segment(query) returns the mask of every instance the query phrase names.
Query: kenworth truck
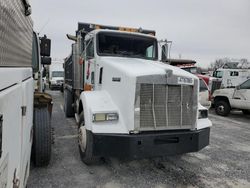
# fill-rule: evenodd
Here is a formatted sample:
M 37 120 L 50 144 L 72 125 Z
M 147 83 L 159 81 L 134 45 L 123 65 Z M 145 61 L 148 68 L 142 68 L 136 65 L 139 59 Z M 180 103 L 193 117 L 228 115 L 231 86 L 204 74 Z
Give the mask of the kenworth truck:
M 31 8 L 26 0 L 1 0 L 0 3 L 0 188 L 21 188 L 26 187 L 29 174 L 31 151 L 35 166 L 40 166 L 48 164 L 50 157 L 51 141 L 49 107 L 51 110 L 51 100 L 50 96 L 39 92 L 39 86 L 41 74 L 41 57 L 44 63 L 49 63 L 50 59 L 45 52 L 50 50 L 48 41 L 38 38 L 37 34 L 33 32 L 33 23 L 30 17 Z M 34 83 L 39 85 L 34 93 Z M 40 52 L 43 52 L 42 57 L 40 56 Z
M 130 28 L 108 26 L 84 23 L 79 23 L 76 35 L 66 35 L 69 39 L 75 41 L 72 45 L 72 52 L 65 60 L 64 66 L 65 70 L 65 86 L 64 91 L 65 103 L 64 107 L 67 118 L 74 116 L 79 126 L 79 150 L 82 161 L 89 165 L 94 162 L 100 157 L 108 157 L 127 158 L 131 159 L 179 154 L 198 151 L 209 144 L 211 122 L 208 118 L 208 111 L 198 103 L 198 96 L 199 78 L 181 69 L 163 63 L 158 60 L 158 43 L 155 37 L 155 31 L 149 30 Z

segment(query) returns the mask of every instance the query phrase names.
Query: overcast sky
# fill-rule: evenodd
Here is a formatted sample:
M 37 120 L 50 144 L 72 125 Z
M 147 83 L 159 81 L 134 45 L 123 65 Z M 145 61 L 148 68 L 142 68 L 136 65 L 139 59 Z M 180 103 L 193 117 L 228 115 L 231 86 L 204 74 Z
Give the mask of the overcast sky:
M 30 0 L 32 7 L 32 17 L 34 21 L 35 30 L 42 34 L 46 33 L 52 40 L 52 57 L 62 59 L 69 55 L 71 42 L 66 37 L 67 33 L 74 34 L 77 27 L 78 22 L 96 23 L 105 25 L 124 26 L 156 30 L 156 35 L 158 39 L 167 39 L 173 41 L 171 53 L 171 58 L 177 58 L 181 55 L 182 58 L 196 59 L 200 66 L 206 66 L 211 62 L 218 58 L 228 57 L 231 58 L 247 58 L 250 60 L 250 0 L 157 0 L 153 1 L 147 0 L 38 0 Z

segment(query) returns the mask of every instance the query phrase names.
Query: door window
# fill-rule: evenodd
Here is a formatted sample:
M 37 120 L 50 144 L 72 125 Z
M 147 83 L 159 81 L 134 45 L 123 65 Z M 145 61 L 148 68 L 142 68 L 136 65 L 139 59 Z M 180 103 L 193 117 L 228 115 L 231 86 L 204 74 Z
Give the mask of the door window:
M 230 74 L 230 76 L 239 76 L 239 72 L 237 71 L 231 71 Z
M 223 72 L 221 71 L 215 71 L 213 75 L 214 77 L 218 78 L 222 78 L 223 76 Z
M 93 39 L 91 39 L 87 41 L 86 44 L 86 59 L 90 59 L 94 58 L 94 46 Z

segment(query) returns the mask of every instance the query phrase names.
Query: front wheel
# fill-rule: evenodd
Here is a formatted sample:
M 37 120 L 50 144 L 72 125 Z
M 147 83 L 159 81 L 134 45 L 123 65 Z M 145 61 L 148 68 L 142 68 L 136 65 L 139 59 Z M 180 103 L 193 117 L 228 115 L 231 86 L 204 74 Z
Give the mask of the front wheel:
M 47 166 L 49 164 L 51 157 L 51 146 L 52 142 L 51 127 L 51 119 L 47 107 L 37 108 L 35 106 L 34 111 L 34 120 L 33 118 L 34 126 L 33 137 L 32 154 L 32 158 L 35 165 L 39 167 L 43 166 Z
M 64 102 L 65 116 L 68 117 L 73 117 L 74 115 L 74 110 L 72 106 L 73 102 L 73 98 L 72 94 L 69 90 L 65 89 L 64 92 Z
M 230 106 L 228 102 L 224 101 L 219 101 L 215 102 L 215 110 L 216 114 L 223 116 L 227 116 L 230 112 Z
M 83 123 L 83 119 L 79 126 L 78 133 L 79 131 L 78 139 L 78 143 L 80 156 L 82 161 L 86 164 L 89 165 L 93 164 L 97 162 L 98 158 L 93 155 L 93 137 L 89 130 L 88 132 L 84 124 Z

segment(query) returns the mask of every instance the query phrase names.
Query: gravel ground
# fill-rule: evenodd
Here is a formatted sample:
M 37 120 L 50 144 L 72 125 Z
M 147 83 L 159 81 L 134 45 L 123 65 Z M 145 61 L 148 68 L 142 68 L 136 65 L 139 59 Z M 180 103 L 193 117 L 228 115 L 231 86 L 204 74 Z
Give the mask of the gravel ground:
M 170 157 L 129 161 L 124 161 L 112 158 L 101 162 L 93 166 L 87 166 L 81 162 L 78 151 L 77 140 L 77 131 L 74 119 L 66 119 L 63 112 L 63 97 L 61 93 L 57 91 L 53 91 L 54 104 L 52 121 L 55 131 L 55 143 L 53 146 L 51 164 L 45 168 L 37 168 L 31 167 L 30 178 L 29 176 L 28 187 L 35 188 L 64 188 L 97 187 L 111 188 L 124 187 L 140 187 L 144 188 L 151 187 L 159 188 L 168 187 L 177 187 L 179 188 L 186 187 L 190 188 L 195 187 L 225 187 L 250 188 L 250 116 L 245 116 L 240 112 L 234 112 L 228 117 L 221 117 L 214 114 L 213 110 L 210 111 L 210 118 L 214 124 L 211 131 L 210 145 L 199 152 Z

